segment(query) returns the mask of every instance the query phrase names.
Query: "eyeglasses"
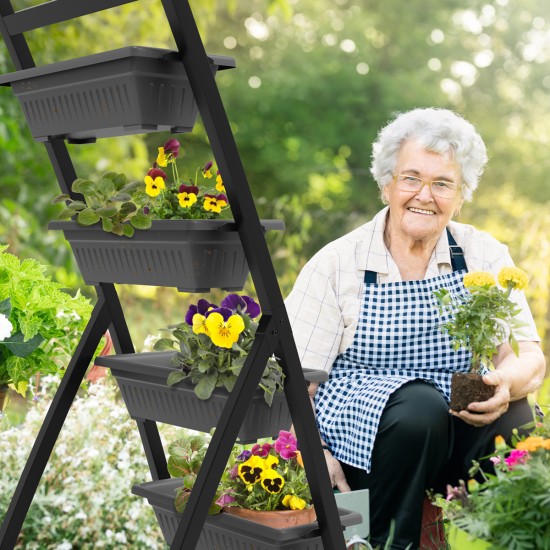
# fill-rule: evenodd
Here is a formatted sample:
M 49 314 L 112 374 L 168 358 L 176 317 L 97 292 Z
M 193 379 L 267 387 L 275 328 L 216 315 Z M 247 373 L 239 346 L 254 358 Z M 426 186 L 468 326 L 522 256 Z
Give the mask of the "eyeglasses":
M 427 185 L 432 195 L 444 198 L 454 198 L 456 195 L 460 187 L 458 184 L 446 181 L 437 181 L 425 180 L 415 176 L 404 174 L 400 174 L 392 176 L 395 183 L 397 188 L 404 191 L 419 193 L 425 185 Z

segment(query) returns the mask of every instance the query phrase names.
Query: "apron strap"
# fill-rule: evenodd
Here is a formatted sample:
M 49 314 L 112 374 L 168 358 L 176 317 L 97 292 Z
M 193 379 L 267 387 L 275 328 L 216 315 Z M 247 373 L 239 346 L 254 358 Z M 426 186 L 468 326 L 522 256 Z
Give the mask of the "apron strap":
M 468 271 L 464 257 L 462 248 L 458 246 L 449 229 L 446 228 L 449 245 L 449 250 L 451 258 L 451 263 L 453 271 L 462 271 L 460 270 Z M 366 270 L 365 272 L 364 281 L 367 285 L 377 283 L 377 272 L 370 271 Z

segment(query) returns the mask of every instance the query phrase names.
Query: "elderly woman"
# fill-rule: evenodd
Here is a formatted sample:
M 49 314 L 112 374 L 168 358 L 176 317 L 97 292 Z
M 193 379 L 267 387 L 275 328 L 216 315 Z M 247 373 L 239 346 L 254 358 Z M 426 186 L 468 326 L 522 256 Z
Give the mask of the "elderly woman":
M 286 303 L 303 367 L 323 368 L 330 373 L 328 382 L 310 387 L 331 481 L 340 491 L 369 488 L 371 505 L 371 542 L 383 545 L 388 538 L 391 521 L 396 520 L 392 548 L 419 547 L 423 500 L 428 488 L 444 489 L 445 485 L 466 478 L 471 461 L 493 452 L 494 436 L 499 434 L 509 438 L 513 429 L 534 420 L 526 396 L 541 385 L 546 366 L 530 311 L 522 292 L 514 292 L 524 326 L 516 333 L 520 356 L 516 356 L 508 343 L 501 343 L 493 360 L 496 369 L 483 376 L 484 383 L 495 386 L 494 398 L 471 404 L 468 410 L 457 412 L 448 409 L 451 373 L 469 370 L 471 355 L 464 350 L 453 351 L 448 336 L 442 332 L 433 290 L 443 287 L 454 293 L 466 293 L 462 281 L 465 271 L 486 270 L 496 275 L 502 267 L 514 265 L 506 247 L 490 236 L 468 225 L 450 221 L 471 198 L 487 160 L 485 145 L 471 124 L 453 112 L 441 109 L 417 109 L 399 115 L 381 131 L 374 146 L 371 171 L 378 184 L 385 207 L 371 221 L 324 247 L 304 266 Z

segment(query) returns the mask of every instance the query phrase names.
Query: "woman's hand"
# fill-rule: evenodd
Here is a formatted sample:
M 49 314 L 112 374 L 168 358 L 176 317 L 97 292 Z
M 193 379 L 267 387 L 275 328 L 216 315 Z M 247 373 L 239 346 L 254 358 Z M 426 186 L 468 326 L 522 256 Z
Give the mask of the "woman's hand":
M 483 376 L 484 383 L 489 385 L 496 386 L 494 396 L 486 401 L 471 403 L 467 409 L 459 412 L 453 411 L 449 412 L 469 424 L 477 427 L 481 427 L 492 423 L 508 410 L 510 399 L 510 381 L 508 376 L 503 372 L 496 370 L 488 373 Z
M 352 491 L 347 482 L 343 471 L 341 465 L 338 460 L 334 458 L 329 450 L 324 450 L 324 453 L 331 483 L 334 489 L 335 486 L 340 492 L 347 492 Z

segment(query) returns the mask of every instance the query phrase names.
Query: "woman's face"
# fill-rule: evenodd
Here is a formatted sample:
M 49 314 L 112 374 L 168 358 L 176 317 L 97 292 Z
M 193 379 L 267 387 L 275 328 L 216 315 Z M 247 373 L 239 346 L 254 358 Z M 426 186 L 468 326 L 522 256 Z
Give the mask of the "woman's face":
M 454 214 L 460 207 L 463 201 L 460 191 L 452 198 L 445 198 L 433 196 L 428 185 L 424 185 L 419 192 L 404 191 L 397 188 L 393 180 L 383 190 L 383 196 L 389 205 L 388 229 L 394 234 L 409 239 L 427 241 L 438 238 Z M 453 160 L 451 154 L 441 155 L 427 150 L 415 140 L 408 140 L 402 147 L 398 155 L 396 168 L 393 174 L 402 174 L 415 176 L 424 180 L 437 181 L 443 180 L 457 184 L 461 183 L 459 166 Z

